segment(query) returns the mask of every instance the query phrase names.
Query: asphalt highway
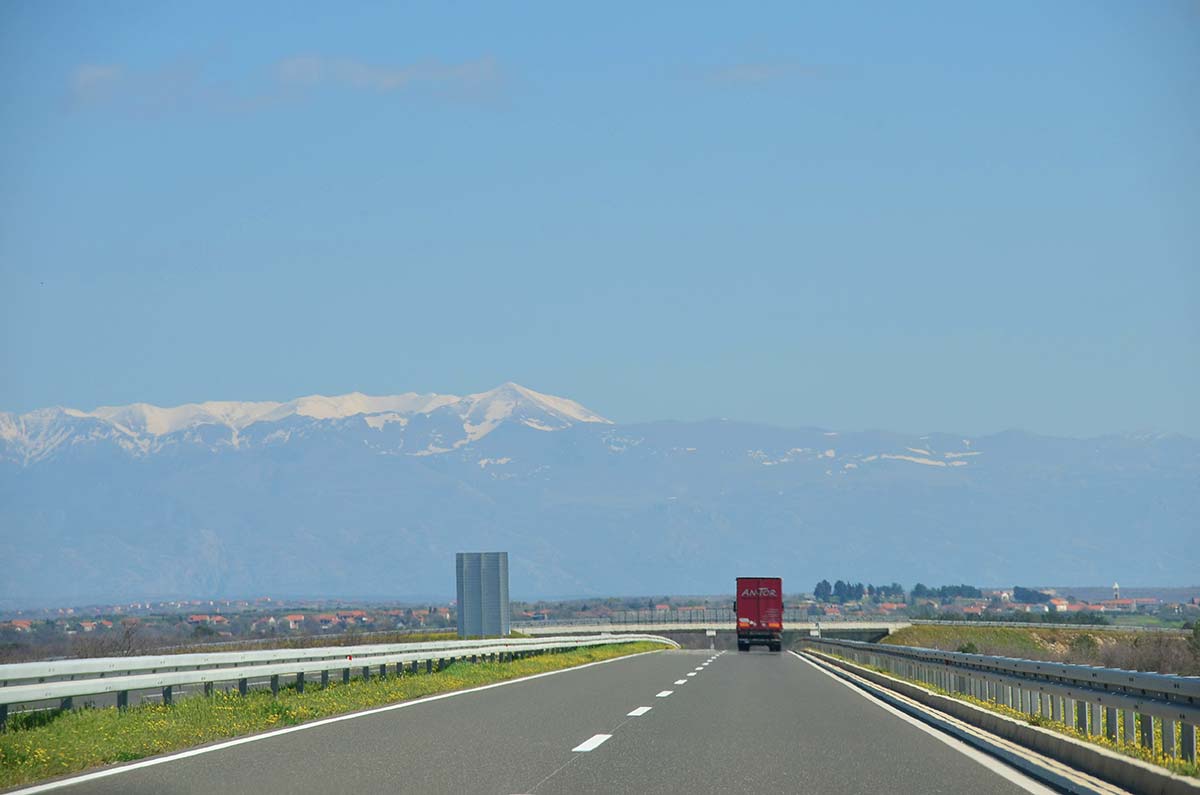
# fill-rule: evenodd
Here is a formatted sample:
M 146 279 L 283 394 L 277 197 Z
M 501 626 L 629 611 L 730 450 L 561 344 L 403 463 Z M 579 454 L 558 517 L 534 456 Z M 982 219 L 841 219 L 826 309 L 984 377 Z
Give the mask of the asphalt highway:
M 882 707 L 795 656 L 757 652 L 670 651 L 637 656 L 302 729 L 76 783 L 63 790 L 73 795 L 211 793 L 486 793 L 493 795 L 572 793 L 965 793 L 985 795 L 1046 791 L 1001 765 L 968 753 Z

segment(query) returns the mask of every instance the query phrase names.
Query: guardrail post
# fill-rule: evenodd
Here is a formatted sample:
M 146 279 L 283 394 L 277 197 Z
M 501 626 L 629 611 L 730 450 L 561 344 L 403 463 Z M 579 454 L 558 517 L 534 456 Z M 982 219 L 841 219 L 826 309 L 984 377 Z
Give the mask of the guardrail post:
M 1154 720 L 1152 715 L 1142 714 L 1139 721 L 1140 725 L 1140 742 L 1143 747 L 1148 749 L 1153 752 L 1154 748 L 1154 733 L 1153 724 Z
M 349 685 L 351 678 L 351 670 L 348 666 L 347 668 L 342 669 L 342 681 L 344 685 Z
M 298 693 L 303 693 L 305 686 L 305 676 L 304 672 L 298 672 L 296 675 L 295 685 Z
M 1175 721 L 1171 719 L 1162 719 L 1162 749 L 1163 755 L 1173 758 L 1177 756 L 1176 741 L 1176 732 Z
M 1092 736 L 1096 736 L 1101 733 L 1102 725 L 1102 708 L 1100 704 L 1096 703 L 1089 703 L 1090 718 L 1088 735 Z
M 278 696 L 279 686 L 279 675 L 275 674 L 270 677 L 270 682 L 271 690 L 273 698 Z
M 203 690 L 205 697 L 212 698 L 214 691 L 214 682 L 205 682 L 203 686 Z
M 1196 726 L 1188 723 L 1181 723 L 1180 732 L 1181 758 L 1190 763 L 1195 763 L 1197 758 L 1196 745 Z
M 124 690 L 117 692 L 117 706 L 119 711 L 125 711 L 128 707 L 128 691 Z
M 1122 710 L 1123 725 L 1123 743 L 1133 746 L 1136 742 L 1136 723 L 1134 710 Z
M 410 673 L 414 675 L 418 674 L 418 664 L 419 664 L 417 660 L 412 660 L 410 666 Z
M 387 675 L 387 667 L 386 663 L 380 665 L 379 670 L 379 675 L 380 679 L 386 679 Z
M 431 674 L 433 671 L 433 662 L 432 658 L 425 660 L 426 666 L 426 674 Z
M 323 689 L 328 688 L 329 684 L 329 672 L 327 669 L 321 671 L 321 688 Z
M 4 731 L 6 727 L 7 718 L 8 712 L 8 704 L 0 704 L 0 731 Z
M 1116 742 L 1118 734 L 1118 712 L 1116 708 L 1110 706 L 1105 709 L 1105 736 L 1109 739 Z
M 364 682 L 370 680 L 370 666 L 365 664 L 362 668 L 362 679 Z
M 248 694 L 248 679 L 244 678 L 238 679 L 238 690 L 240 695 L 244 697 Z
M 167 686 L 162 689 L 162 700 L 164 705 L 171 705 L 173 702 L 173 690 L 172 686 Z
M 1087 734 L 1087 705 L 1085 701 L 1074 700 L 1075 712 L 1075 729 L 1082 734 Z
M 73 697 L 68 697 L 61 698 L 60 705 L 60 709 L 64 711 L 69 711 L 73 709 Z

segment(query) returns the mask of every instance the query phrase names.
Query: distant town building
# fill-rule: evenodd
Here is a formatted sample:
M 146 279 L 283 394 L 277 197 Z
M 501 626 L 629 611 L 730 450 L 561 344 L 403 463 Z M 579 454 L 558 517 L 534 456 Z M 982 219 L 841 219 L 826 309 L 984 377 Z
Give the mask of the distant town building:
M 507 636 L 510 632 L 510 612 L 507 552 L 484 552 L 480 553 L 456 553 L 457 606 L 457 625 L 459 637 L 488 636 Z
M 1113 587 L 1113 600 L 1115 601 L 1120 599 L 1120 592 L 1118 583 L 1114 582 Z

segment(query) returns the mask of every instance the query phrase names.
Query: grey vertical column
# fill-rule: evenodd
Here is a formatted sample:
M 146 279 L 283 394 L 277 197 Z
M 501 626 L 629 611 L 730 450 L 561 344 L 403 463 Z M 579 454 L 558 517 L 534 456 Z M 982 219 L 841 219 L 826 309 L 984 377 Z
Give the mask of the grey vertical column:
M 1118 734 L 1118 710 L 1114 707 L 1110 706 L 1105 708 L 1105 736 L 1111 740 L 1116 741 Z
M 1135 712 L 1131 710 L 1122 710 L 1123 725 L 1123 742 L 1128 745 L 1134 745 L 1136 742 L 1136 725 Z
M 1176 743 L 1176 725 L 1174 719 L 1162 719 L 1162 751 L 1163 755 L 1173 758 L 1177 756 Z
M 1195 763 L 1197 758 L 1196 739 L 1196 726 L 1192 724 L 1181 723 L 1180 728 L 1180 734 L 1181 758 L 1190 763 Z
M 1102 708 L 1100 703 L 1089 703 L 1090 720 L 1089 727 L 1089 735 L 1094 736 L 1101 734 L 1102 727 L 1103 723 L 1102 718 Z
M 1140 730 L 1140 743 L 1143 747 L 1153 751 L 1154 749 L 1154 729 L 1153 724 L 1154 720 L 1152 716 L 1147 714 L 1142 714 L 1139 716 Z

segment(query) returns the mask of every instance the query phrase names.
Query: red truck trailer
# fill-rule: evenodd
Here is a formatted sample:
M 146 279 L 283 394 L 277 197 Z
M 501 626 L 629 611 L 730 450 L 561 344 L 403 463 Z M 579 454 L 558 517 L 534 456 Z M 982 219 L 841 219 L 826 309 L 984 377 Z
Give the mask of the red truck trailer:
M 782 621 L 783 617 L 782 578 L 758 577 L 738 577 L 737 582 L 737 593 L 736 606 L 738 651 L 748 651 L 752 645 L 765 645 L 774 653 L 782 650 Z

